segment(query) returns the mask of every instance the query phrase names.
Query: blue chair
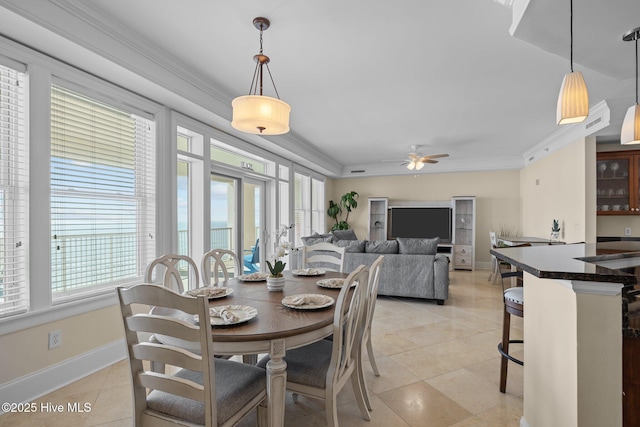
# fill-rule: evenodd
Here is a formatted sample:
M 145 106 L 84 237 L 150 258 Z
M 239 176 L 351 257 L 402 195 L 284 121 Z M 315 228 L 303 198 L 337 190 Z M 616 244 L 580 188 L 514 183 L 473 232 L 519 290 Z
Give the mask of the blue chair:
M 257 239 L 255 244 L 252 248 L 250 254 L 244 255 L 243 259 L 243 263 L 245 268 L 249 273 L 253 273 L 258 271 L 259 255 L 259 239 Z

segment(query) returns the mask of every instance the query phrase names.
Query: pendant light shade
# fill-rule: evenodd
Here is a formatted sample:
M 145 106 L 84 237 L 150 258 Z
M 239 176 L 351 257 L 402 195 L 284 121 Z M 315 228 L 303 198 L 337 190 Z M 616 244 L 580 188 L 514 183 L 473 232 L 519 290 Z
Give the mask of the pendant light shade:
M 278 92 L 270 72 L 269 66 L 270 58 L 262 53 L 263 31 L 269 28 L 271 21 L 262 17 L 258 17 L 253 20 L 254 25 L 260 32 L 260 52 L 254 56 L 256 66 L 248 95 L 240 96 L 232 101 L 233 114 L 231 124 L 233 128 L 246 133 L 266 135 L 279 135 L 289 132 L 289 117 L 291 109 L 287 103 L 279 99 Z M 277 98 L 263 95 L 263 67 L 266 68 Z
M 636 73 L 635 77 L 636 87 L 636 104 L 632 106 L 628 109 L 624 119 L 621 131 L 621 144 L 625 145 L 640 144 L 640 105 L 638 105 L 638 40 L 640 37 L 640 27 L 626 33 L 623 37 L 623 41 L 635 41 L 636 65 Z
M 557 107 L 556 121 L 558 125 L 577 123 L 584 121 L 587 117 L 589 113 L 589 103 L 587 87 L 581 72 L 574 72 L 573 67 L 573 1 L 570 0 L 570 67 L 571 71 L 565 75 L 562 84 L 558 98 Z
M 583 76 L 581 72 L 577 71 L 568 73 L 564 77 L 557 103 L 557 124 L 563 124 L 578 123 L 583 121 L 588 117 L 589 111 L 589 104 L 587 87 Z
M 289 105 L 280 99 L 259 95 L 246 95 L 235 98 L 232 102 L 233 112 L 232 126 L 236 129 L 247 133 L 267 135 L 277 135 L 289 132 L 289 116 L 291 109 Z

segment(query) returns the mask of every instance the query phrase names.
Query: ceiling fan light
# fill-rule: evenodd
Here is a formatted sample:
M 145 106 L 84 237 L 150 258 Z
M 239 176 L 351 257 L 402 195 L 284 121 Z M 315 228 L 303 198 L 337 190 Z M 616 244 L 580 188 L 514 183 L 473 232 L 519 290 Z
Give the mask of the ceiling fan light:
M 640 144 L 640 105 L 635 104 L 628 109 L 624 119 L 621 131 L 621 144 L 625 145 Z
M 577 71 L 568 73 L 564 76 L 557 103 L 557 121 L 558 125 L 583 122 L 589 115 L 589 104 L 587 87 L 583 76 L 581 72 Z
M 420 170 L 424 167 L 424 163 L 422 162 L 416 162 L 416 170 Z
M 416 163 L 412 161 L 407 164 L 407 169 L 412 170 L 416 167 Z
M 248 133 L 266 135 L 279 135 L 289 132 L 289 119 L 291 108 L 287 103 L 279 99 L 261 95 L 246 95 L 235 98 L 232 102 L 233 112 L 231 126 L 237 130 Z

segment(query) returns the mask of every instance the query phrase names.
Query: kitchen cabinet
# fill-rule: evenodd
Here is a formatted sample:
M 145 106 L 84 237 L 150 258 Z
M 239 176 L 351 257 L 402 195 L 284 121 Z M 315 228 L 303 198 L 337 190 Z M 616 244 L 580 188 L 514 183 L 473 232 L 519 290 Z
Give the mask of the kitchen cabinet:
M 640 215 L 640 197 L 639 193 L 640 167 L 640 149 L 631 151 L 601 152 L 597 154 L 596 170 L 597 176 L 597 187 L 596 191 L 597 201 L 597 215 Z

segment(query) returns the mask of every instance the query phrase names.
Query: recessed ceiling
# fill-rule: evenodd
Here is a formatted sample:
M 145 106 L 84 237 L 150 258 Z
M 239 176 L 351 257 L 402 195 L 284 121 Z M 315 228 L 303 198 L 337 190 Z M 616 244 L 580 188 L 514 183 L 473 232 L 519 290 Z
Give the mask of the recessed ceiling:
M 248 91 L 254 65 L 252 57 L 259 50 L 258 32 L 251 23 L 256 15 L 270 18 L 272 25 L 264 34 L 264 52 L 271 57 L 270 67 L 281 98 L 292 106 L 290 136 L 268 138 L 273 144 L 294 152 L 297 146 L 317 155 L 318 163 L 332 163 L 347 176 L 354 169 L 403 174 L 410 173 L 400 164 L 413 145 L 421 145 L 423 154 L 450 153 L 450 157 L 419 172 L 523 167 L 523 154 L 560 130 L 555 123 L 555 106 L 562 78 L 569 69 L 569 0 L 504 1 L 476 0 L 441 1 L 325 0 L 317 3 L 292 0 L 195 1 L 149 0 L 44 0 L 40 1 L 0 0 L 0 32 L 47 52 L 53 49 L 46 37 L 35 38 L 11 23 L 18 14 L 57 34 L 143 75 L 154 72 L 141 66 L 141 59 L 161 59 L 162 67 L 207 88 L 215 88 L 220 106 Z M 592 107 L 604 100 L 621 107 L 612 108 L 611 126 L 598 134 L 616 138 L 625 109 L 634 103 L 633 46 L 620 40 L 623 32 L 640 25 L 640 1 L 634 0 L 605 1 L 574 0 L 574 67 L 584 73 Z M 200 105 L 229 122 L 231 108 Z M 59 49 L 56 56 L 87 69 L 68 49 Z

